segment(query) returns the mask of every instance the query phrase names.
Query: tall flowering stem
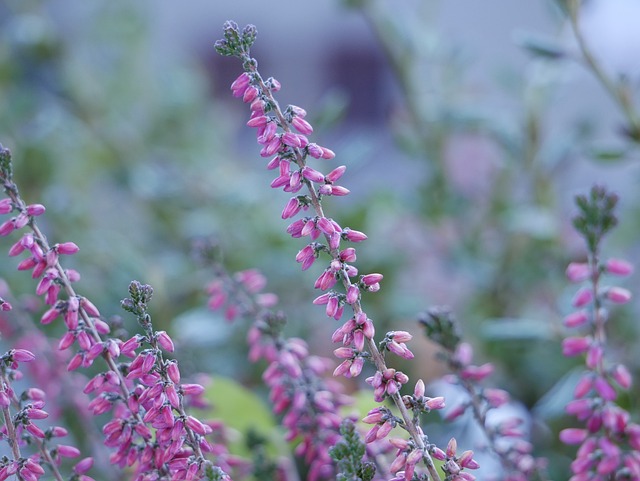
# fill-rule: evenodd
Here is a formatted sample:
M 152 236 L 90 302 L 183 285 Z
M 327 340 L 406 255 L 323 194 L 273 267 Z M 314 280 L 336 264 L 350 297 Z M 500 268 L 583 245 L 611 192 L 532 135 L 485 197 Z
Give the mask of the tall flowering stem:
M 245 70 L 232 85 L 233 95 L 250 104 L 251 116 L 247 126 L 256 128 L 261 157 L 272 157 L 266 167 L 279 173 L 270 185 L 296 195 L 290 198 L 282 212 L 282 219 L 291 219 L 303 211 L 312 211 L 312 215 L 296 220 L 286 230 L 293 238 L 310 237 L 311 241 L 295 258 L 307 270 L 322 254 L 329 257 L 328 265 L 315 283 L 315 287 L 326 292 L 314 300 L 314 304 L 325 305 L 328 317 L 340 320 L 347 305 L 354 315 L 334 333 L 333 340 L 344 344 L 334 352 L 343 361 L 334 374 L 354 377 L 360 374 L 365 361 L 370 361 L 376 368 L 376 374 L 366 380 L 374 389 L 374 397 L 378 403 L 390 397 L 401 416 L 394 416 L 378 408 L 371 413 L 375 430 L 374 440 L 384 438 L 394 426 L 400 426 L 410 434 L 411 442 L 401 446 L 393 470 L 406 480 L 412 479 L 416 464 L 423 461 L 432 480 L 441 480 L 432 458 L 438 447 L 430 444 L 400 394 L 400 388 L 410 380 L 405 374 L 387 366 L 384 353 L 388 350 L 408 359 L 414 356 L 405 344 L 412 337 L 405 332 L 387 333 L 379 348 L 374 338 L 375 327 L 361 306 L 362 291 L 374 292 L 378 290 L 383 276 L 377 273 L 360 275 L 352 263 L 357 259 L 354 247 L 341 248 L 341 242 L 359 242 L 368 238 L 362 232 L 342 227 L 324 212 L 322 202 L 323 196 L 345 196 L 350 191 L 337 183 L 347 168 L 341 165 L 325 175 L 307 164 L 310 158 L 331 160 L 335 155 L 331 150 L 308 141 L 307 135 L 313 133 L 313 127 L 305 120 L 306 110 L 292 104 L 283 110 L 273 96 L 280 88 L 279 82 L 271 77 L 265 81 L 258 71 L 257 61 L 250 56 L 250 49 L 256 37 L 256 28 L 250 24 L 241 31 L 233 21 L 224 24 L 224 38 L 216 43 L 216 50 L 223 55 L 239 57 Z M 414 395 L 426 413 L 430 409 L 424 402 L 424 390 L 418 382 Z M 443 406 L 440 397 L 433 405 Z M 341 283 L 343 290 L 333 289 Z
M 420 324 L 424 326 L 427 337 L 438 344 L 443 349 L 437 354 L 451 371 L 445 378 L 449 382 L 460 386 L 467 394 L 466 398 L 452 408 L 446 416 L 446 420 L 452 421 L 470 410 L 475 420 L 484 433 L 493 452 L 499 459 L 504 471 L 502 479 L 506 481 L 530 481 L 547 479 L 544 471 L 546 461 L 532 457 L 533 446 L 524 436 L 520 428 L 523 420 L 517 417 L 505 418 L 498 423 L 489 423 L 487 417 L 490 411 L 502 407 L 510 401 L 509 393 L 501 389 L 483 386 L 483 382 L 494 372 L 494 367 L 490 362 L 479 365 L 473 363 L 473 349 L 469 343 L 463 341 L 458 328 L 458 324 L 449 310 L 445 308 L 433 308 L 419 318 Z
M 574 296 L 572 305 L 576 310 L 563 319 L 565 326 L 579 331 L 578 335 L 565 338 L 562 347 L 564 356 L 584 356 L 586 369 L 575 387 L 574 398 L 566 407 L 566 411 L 584 423 L 584 427 L 563 429 L 559 438 L 566 444 L 579 445 L 576 458 L 571 465 L 573 475 L 570 481 L 622 479 L 640 479 L 640 425 L 631 422 L 629 413 L 616 403 L 619 391 L 628 391 L 632 383 L 632 378 L 627 368 L 613 359 L 611 350 L 607 346 L 608 307 L 626 303 L 632 298 L 630 292 L 622 287 L 603 285 L 608 276 L 629 276 L 633 270 L 632 265 L 625 260 L 613 258 L 602 262 L 600 250 L 603 237 L 618 223 L 613 211 L 618 201 L 617 196 L 600 187 L 594 187 L 588 196 L 580 196 L 575 200 L 580 212 L 574 220 L 574 226 L 587 242 L 588 258 L 586 263 L 571 263 L 565 272 L 570 281 L 582 285 Z
M 18 213 L 0 225 L 0 237 L 25 228 L 30 229 L 8 252 L 12 257 L 26 252 L 30 255 L 20 262 L 17 269 L 31 271 L 33 279 L 40 279 L 35 291 L 51 307 L 42 315 L 41 324 L 48 324 L 62 316 L 67 331 L 60 340 L 58 348 L 64 351 L 77 343 L 78 351 L 67 364 L 68 371 L 92 365 L 95 359 L 102 356 L 109 370 L 96 375 L 85 387 L 84 393 L 96 395 L 88 406 L 96 416 L 112 410 L 113 419 L 104 426 L 105 445 L 116 449 L 110 458 L 111 463 L 121 467 L 135 466 L 136 481 L 185 479 L 190 480 L 208 479 L 213 480 L 228 479 L 228 475 L 205 457 L 205 453 L 215 451 L 205 438 L 212 429 L 183 411 L 183 399 L 200 394 L 204 388 L 198 385 L 180 384 L 180 374 L 176 362 L 163 360 L 160 350 L 173 352 L 173 344 L 167 333 L 150 331 L 150 319 L 142 307 L 150 296 L 148 285 L 139 293 L 140 284 L 133 283 L 130 289 L 132 298 L 124 302 L 124 306 L 144 319 L 145 336 L 136 335 L 126 341 L 109 337 L 110 328 L 100 317 L 98 309 L 85 297 L 78 295 L 72 285 L 80 276 L 76 271 L 62 267 L 59 256 L 75 254 L 79 249 L 72 241 L 51 245 L 37 224 L 36 217 L 44 213 L 45 207 L 39 204 L 27 205 L 21 197 L 12 175 L 11 152 L 0 145 L 0 180 L 8 197 L 0 201 L 0 213 L 7 214 L 14 212 Z M 145 342 L 151 347 L 137 352 Z M 134 360 L 130 362 L 120 361 L 121 356 Z

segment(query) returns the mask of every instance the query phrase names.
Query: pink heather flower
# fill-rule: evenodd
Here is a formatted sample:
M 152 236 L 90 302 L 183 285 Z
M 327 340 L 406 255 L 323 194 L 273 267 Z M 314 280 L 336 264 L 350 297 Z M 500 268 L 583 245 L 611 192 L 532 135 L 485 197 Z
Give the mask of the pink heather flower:
M 594 386 L 595 390 L 599 393 L 602 398 L 606 400 L 611 401 L 615 400 L 617 396 L 615 389 L 611 385 L 605 378 L 598 376 L 594 382 Z
M 75 473 L 79 474 L 83 474 L 90 470 L 93 465 L 93 458 L 89 457 L 87 457 L 82 460 L 75 465 L 73 469 Z
M 263 115 L 259 115 L 250 119 L 246 124 L 249 127 L 254 128 L 265 127 L 269 121 L 269 117 Z
M 473 358 L 473 348 L 469 343 L 465 342 L 461 342 L 457 347 L 455 352 L 453 356 L 453 360 L 463 366 L 466 366 L 470 364 Z
M 611 374 L 613 378 L 618 384 L 618 385 L 624 389 L 629 389 L 632 384 L 632 377 L 628 369 L 623 364 L 618 364 L 612 369 Z
M 342 232 L 342 237 L 346 240 L 348 240 L 352 242 L 361 242 L 367 239 L 367 236 L 363 233 L 359 231 L 354 230 L 347 227 Z
M 245 91 L 250 84 L 250 77 L 245 71 L 231 84 L 231 88 L 234 97 L 242 97 Z
M 79 250 L 79 248 L 75 243 L 71 242 L 64 242 L 66 243 L 61 243 L 54 246 L 53 249 L 59 253 L 59 254 L 70 255 L 77 253 Z
M 623 276 L 627 276 L 633 273 L 634 269 L 632 264 L 623 259 L 611 258 L 606 262 L 605 267 L 606 272 L 614 275 Z
M 310 135 L 313 131 L 312 126 L 305 120 L 302 117 L 296 116 L 292 118 L 291 124 L 296 130 L 302 134 L 306 135 Z
M 359 300 L 360 294 L 359 288 L 355 285 L 351 284 L 348 289 L 346 296 L 346 300 L 347 304 L 353 304 Z
M 440 396 L 433 398 L 428 398 L 425 404 L 429 409 L 433 410 L 437 410 L 442 409 L 446 407 L 445 402 L 445 398 Z
M 168 334 L 164 331 L 160 331 L 156 333 L 157 335 L 157 342 L 165 351 L 170 352 L 174 352 L 175 348 L 172 340 Z
M 583 375 L 576 385 L 574 392 L 574 397 L 577 399 L 585 397 L 589 393 L 593 387 L 593 376 L 589 373 L 585 373 L 587 374 Z
M 574 327 L 578 327 L 585 324 L 589 319 L 589 313 L 585 310 L 580 310 L 572 313 L 565 317 L 563 322 L 565 326 L 570 328 Z
M 387 344 L 387 349 L 397 355 L 405 359 L 409 360 L 414 358 L 414 354 L 408 349 L 405 343 L 399 343 L 393 340 Z
M 560 431 L 560 439 L 563 443 L 571 445 L 576 444 L 581 444 L 587 437 L 588 433 L 586 430 L 577 428 L 568 428 Z
M 29 362 L 35 360 L 35 355 L 31 352 L 25 349 L 14 349 L 10 352 L 12 357 L 15 361 L 22 362 Z
M 250 86 L 244 92 L 242 96 L 243 98 L 243 102 L 246 103 L 250 103 L 252 102 L 258 97 L 259 93 L 258 89 L 256 87 Z
M 593 291 L 588 287 L 584 287 L 579 290 L 575 295 L 572 301 L 572 305 L 575 307 L 582 307 L 592 302 L 593 298 Z
M 600 364 L 603 358 L 604 352 L 602 346 L 598 344 L 594 343 L 589 347 L 585 361 L 586 366 L 591 370 L 595 370 Z
M 46 211 L 45 207 L 41 204 L 32 204 L 27 206 L 26 211 L 27 209 L 27 215 L 32 216 L 37 216 L 41 215 Z
M 476 381 L 480 381 L 484 379 L 492 374 L 494 370 L 493 364 L 489 363 L 486 363 L 480 366 L 469 365 L 463 368 L 460 372 L 460 377 L 463 379 L 468 379 Z
M 0 236 L 6 236 L 12 233 L 16 228 L 15 219 L 13 218 L 6 221 L 0 225 Z
M 631 294 L 629 290 L 619 287 L 610 287 L 606 292 L 607 299 L 614 303 L 619 304 L 623 304 L 629 302 L 631 298 Z
M 13 209 L 13 203 L 11 199 L 9 198 L 5 198 L 1 200 L 0 201 L 0 214 L 6 214 L 10 213 Z
M 372 286 L 379 283 L 383 278 L 383 275 L 378 273 L 374 273 L 370 274 L 364 275 L 361 278 L 361 282 L 366 286 Z
M 334 183 L 335 182 L 341 178 L 346 170 L 346 166 L 342 165 L 338 167 L 337 167 L 330 172 L 330 173 L 325 176 L 325 180 L 328 182 Z
M 510 398 L 509 393 L 501 389 L 493 388 L 486 388 L 481 392 L 485 398 L 490 405 L 495 408 L 499 407 L 509 402 Z
M 591 274 L 591 270 L 590 266 L 586 263 L 577 263 L 573 262 L 568 265 L 566 271 L 566 275 L 569 281 L 576 283 L 581 282 L 588 279 Z
M 281 215 L 282 219 L 286 219 L 294 216 L 301 210 L 302 206 L 299 201 L 297 197 L 292 197 L 288 202 L 283 210 Z
M 583 353 L 587 351 L 591 344 L 592 340 L 587 337 L 570 337 L 565 339 L 564 339 L 562 343 L 563 355 L 569 357 L 575 356 Z

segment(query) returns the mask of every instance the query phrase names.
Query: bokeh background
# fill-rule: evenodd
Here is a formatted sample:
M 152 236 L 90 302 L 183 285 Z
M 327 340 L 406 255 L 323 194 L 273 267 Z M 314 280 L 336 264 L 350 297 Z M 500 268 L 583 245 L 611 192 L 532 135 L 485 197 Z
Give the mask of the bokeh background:
M 343 181 L 351 196 L 327 200 L 327 208 L 338 222 L 366 232 L 370 239 L 358 249 L 358 267 L 386 275 L 382 291 L 364 301 L 379 330 L 403 328 L 421 337 L 416 321 L 418 313 L 436 305 L 450 305 L 480 359 L 497 364 L 496 385 L 511 390 L 555 479 L 566 479 L 571 452 L 557 443 L 557 427 L 573 422 L 563 414 L 580 362 L 561 357 L 562 317 L 569 312 L 573 291 L 562 276 L 567 262 L 584 259 L 585 249 L 571 227 L 573 197 L 598 182 L 619 193 L 621 226 L 609 238 L 604 253 L 635 260 L 638 252 L 638 143 L 623 132 L 627 119 L 600 82 L 582 63 L 561 7 L 555 1 L 338 1 L 151 1 L 5 0 L 0 6 L 0 142 L 13 151 L 17 179 L 26 200 L 47 205 L 43 226 L 52 242 L 73 241 L 82 249 L 70 262 L 83 276 L 80 290 L 108 316 L 120 316 L 119 302 L 132 278 L 155 286 L 153 309 L 155 328 L 168 330 L 184 348 L 179 355 L 185 370 L 226 376 L 259 392 L 261 367 L 246 362 L 245 323 L 229 324 L 207 309 L 203 289 L 213 273 L 190 254 L 194 238 L 215 238 L 231 271 L 256 267 L 265 273 L 290 321 L 286 333 L 312 339 L 313 352 L 331 355 L 330 335 L 337 326 L 311 305 L 316 268 L 303 274 L 292 258 L 304 244 L 288 238 L 280 213 L 288 197 L 267 187 L 271 179 L 246 122 L 248 109 L 230 95 L 229 84 L 241 72 L 237 60 L 217 56 L 213 48 L 225 20 L 258 25 L 258 39 L 253 52 L 264 76 L 274 76 L 283 84 L 278 100 L 305 108 L 315 129 L 314 140 L 337 152 L 336 162 L 349 166 Z M 638 3 L 630 0 L 593 0 L 584 5 L 582 31 L 607 76 L 638 92 L 640 35 L 632 20 L 640 15 Z M 614 353 L 638 373 L 636 307 L 615 311 L 611 324 Z M 44 309 L 32 296 L 33 280 L 16 272 L 14 260 L 0 262 L 0 272 L 19 304 L 35 316 Z M 398 364 L 412 376 L 434 381 L 444 371 L 433 358 L 435 348 L 421 338 L 418 361 Z M 622 400 L 637 415 L 637 395 Z M 470 428 L 462 422 L 452 428 L 466 434 Z M 633 277 L 625 286 L 637 291 L 638 281 Z M 136 330 L 130 319 L 123 318 L 125 329 Z

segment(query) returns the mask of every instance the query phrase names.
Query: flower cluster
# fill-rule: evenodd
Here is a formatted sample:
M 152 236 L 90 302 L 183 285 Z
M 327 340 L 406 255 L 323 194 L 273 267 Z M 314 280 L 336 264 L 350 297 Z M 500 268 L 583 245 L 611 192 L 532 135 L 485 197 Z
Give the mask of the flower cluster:
M 323 254 L 329 258 L 326 267 L 314 283 L 314 287 L 325 292 L 314 300 L 315 304 L 324 305 L 328 317 L 339 320 L 343 317 L 345 306 L 349 306 L 353 314 L 333 335 L 334 342 L 342 342 L 343 346 L 334 352 L 343 361 L 334 373 L 350 377 L 359 376 L 365 360 L 371 361 L 377 372 L 366 381 L 374 387 L 374 398 L 378 403 L 391 398 L 400 413 L 400 422 L 395 423 L 407 431 L 420 455 L 416 458 L 423 461 L 432 479 L 441 479 L 427 448 L 426 437 L 420 428 L 417 418 L 412 420 L 399 391 L 410 380 L 405 374 L 387 366 L 384 355 L 386 351 L 395 352 L 408 359 L 414 356 L 404 343 L 411 338 L 407 333 L 388 333 L 378 349 L 374 339 L 375 331 L 373 322 L 362 308 L 361 299 L 363 292 L 378 292 L 383 276 L 378 273 L 361 274 L 353 264 L 356 259 L 355 247 L 343 247 L 342 242 L 356 243 L 366 240 L 367 236 L 363 233 L 341 225 L 323 212 L 322 200 L 324 196 L 344 196 L 350 192 L 336 183 L 347 169 L 342 165 L 325 174 L 307 164 L 311 159 L 328 160 L 335 158 L 334 152 L 308 140 L 314 128 L 305 120 L 306 110 L 292 105 L 282 110 L 273 95 L 282 87 L 273 77 L 264 81 L 257 68 L 257 61 L 250 56 L 249 50 L 256 37 L 256 28 L 250 25 L 241 31 L 234 22 L 225 22 L 224 38 L 215 43 L 219 54 L 239 57 L 245 70 L 232 84 L 231 89 L 234 95 L 250 105 L 251 114 L 247 126 L 257 129 L 257 140 L 261 147 L 260 156 L 271 157 L 266 168 L 277 171 L 277 177 L 272 181 L 271 186 L 297 195 L 289 199 L 282 212 L 282 219 L 290 219 L 302 212 L 312 211 L 312 215 L 305 215 L 289 225 L 286 231 L 294 238 L 309 237 L 311 242 L 301 250 L 295 258 L 306 270 Z M 405 470 L 404 478 L 408 481 L 413 477 L 413 470 Z
M 31 271 L 32 278 L 39 279 L 36 291 L 50 307 L 41 317 L 41 324 L 48 324 L 61 316 L 67 331 L 59 341 L 58 349 L 65 350 L 77 345 L 77 351 L 68 362 L 67 371 L 91 366 L 99 356 L 105 360 L 108 369 L 94 376 L 84 388 L 84 393 L 95 395 L 88 406 L 95 416 L 111 411 L 113 419 L 104 426 L 105 445 L 115 449 L 110 460 L 113 465 L 135 468 L 137 481 L 164 479 L 183 479 L 188 480 L 229 478 L 222 469 L 205 458 L 205 453 L 223 454 L 216 461 L 226 469 L 231 467 L 221 450 L 211 445 L 205 438 L 213 429 L 185 412 L 184 407 L 189 397 L 199 395 L 204 389 L 201 385 L 180 383 L 180 374 L 176 361 L 164 359 L 162 351 L 173 352 L 173 342 L 165 331 L 154 332 L 145 306 L 151 297 L 151 288 L 135 282 L 130 285 L 131 298 L 123 301 L 123 307 L 136 315 L 146 335 L 136 335 L 125 341 L 109 336 L 110 328 L 91 301 L 75 292 L 72 284 L 81 278 L 76 271 L 63 268 L 59 256 L 76 254 L 78 247 L 71 242 L 50 245 L 34 219 L 45 212 L 45 207 L 39 204 L 27 205 L 22 199 L 12 178 L 11 156 L 8 150 L 0 147 L 0 179 L 8 197 L 0 201 L 0 213 L 18 212 L 0 226 L 0 235 L 6 235 L 26 227 L 30 229 L 10 248 L 9 255 L 29 254 L 18 265 L 19 270 Z M 121 358 L 133 359 L 129 363 Z
M 460 402 L 449 410 L 444 419 L 451 421 L 470 411 L 487 438 L 491 450 L 499 458 L 503 471 L 502 478 L 506 481 L 528 481 L 536 479 L 545 479 L 544 474 L 545 460 L 537 459 L 532 455 L 533 446 L 521 429 L 522 419 L 515 417 L 502 418 L 497 422 L 489 422 L 488 417 L 489 411 L 499 408 L 510 401 L 510 394 L 500 388 L 486 387 L 481 384 L 494 372 L 494 366 L 490 362 L 479 365 L 473 364 L 473 350 L 470 344 L 462 341 L 455 319 L 447 309 L 433 308 L 418 320 L 425 327 L 426 335 L 444 349 L 439 354 L 452 373 L 444 377 L 446 381 L 461 387 L 466 395 Z
M 34 481 L 39 479 L 46 473 L 43 465 L 47 466 L 57 481 L 63 479 L 58 469 L 63 458 L 78 458 L 82 453 L 74 446 L 56 443 L 52 446 L 54 439 L 65 437 L 68 433 L 63 427 L 53 426 L 44 430 L 35 422 L 49 417 L 49 413 L 45 410 L 45 393 L 37 388 L 28 388 L 18 395 L 12 385 L 13 381 L 21 379 L 23 375 L 18 369 L 20 363 L 30 363 L 37 358 L 33 353 L 25 349 L 12 349 L 0 357 L 0 408 L 2 412 L 4 425 L 0 432 L 11 448 L 12 458 L 4 457 L 0 462 L 0 481 L 15 475 L 23 481 Z M 92 467 L 93 459 L 88 456 L 74 465 L 73 470 L 78 481 L 94 481 L 85 473 Z M 35 446 L 36 451 L 29 456 L 24 455 L 21 450 L 28 445 Z
M 576 310 L 564 318 L 564 325 L 571 329 L 581 329 L 581 334 L 564 339 L 562 346 L 564 356 L 575 356 L 584 355 L 586 369 L 575 387 L 574 398 L 566 407 L 566 411 L 585 424 L 584 428 L 568 428 L 561 431 L 560 438 L 564 443 L 580 445 L 576 458 L 570 466 L 574 474 L 570 481 L 620 479 L 640 479 L 640 425 L 631 422 L 629 413 L 617 404 L 618 390 L 627 391 L 631 388 L 632 380 L 628 369 L 622 364 L 613 361 L 607 346 L 608 305 L 627 303 L 631 297 L 630 292 L 622 287 L 603 285 L 603 280 L 610 276 L 625 277 L 633 272 L 633 265 L 621 259 L 600 260 L 600 247 L 603 236 L 617 223 L 613 213 L 618 198 L 600 188 L 594 188 L 589 197 L 583 196 L 576 200 L 581 212 L 573 222 L 579 232 L 585 237 L 589 251 L 588 263 L 570 263 L 565 273 L 572 283 L 584 284 L 575 294 L 572 304 Z

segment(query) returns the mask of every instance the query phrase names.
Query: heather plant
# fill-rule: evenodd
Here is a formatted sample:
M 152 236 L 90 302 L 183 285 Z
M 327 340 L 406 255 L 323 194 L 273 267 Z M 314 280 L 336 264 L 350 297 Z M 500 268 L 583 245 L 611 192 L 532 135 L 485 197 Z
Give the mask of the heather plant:
M 566 412 L 578 418 L 562 430 L 553 426 L 547 440 L 536 443 L 525 418 L 492 416 L 518 399 L 503 389 L 499 363 L 482 360 L 488 353 L 472 348 L 448 310 L 431 310 L 420 319 L 447 372 L 443 380 L 458 387 L 455 395 L 442 396 L 431 372 L 433 345 L 425 345 L 403 326 L 390 329 L 380 313 L 403 309 L 399 302 L 389 302 L 381 309 L 378 290 L 393 283 L 374 256 L 371 271 L 356 267 L 356 252 L 362 258 L 368 235 L 344 225 L 361 221 L 341 206 L 350 193 L 343 181 L 349 178 L 346 166 L 331 164 L 337 154 L 310 140 L 316 124 L 303 108 L 293 105 L 282 108 L 276 99 L 281 83 L 262 76 L 250 51 L 257 29 L 228 22 L 216 49 L 223 55 L 238 57 L 244 70 L 231 85 L 232 94 L 250 106 L 248 126 L 256 131 L 260 153 L 276 176 L 270 186 L 289 195 L 280 217 L 290 223 L 286 232 L 303 243 L 294 259 L 304 271 L 319 270 L 313 288 L 320 291 L 313 301 L 334 324 L 325 340 L 337 344 L 332 360 L 314 353 L 326 344 L 312 327 L 309 339 L 289 335 L 290 325 L 274 294 L 265 291 L 267 279 L 244 258 L 242 270 L 234 273 L 240 256 L 234 251 L 233 267 L 219 259 L 200 259 L 198 266 L 214 276 L 205 287 L 209 308 L 221 312 L 228 324 L 210 321 L 205 329 L 223 334 L 245 330 L 247 347 L 224 342 L 252 362 L 264 385 L 252 402 L 268 401 L 281 427 L 270 432 L 244 431 L 250 462 L 232 455 L 233 437 L 220 422 L 202 421 L 203 396 L 219 391 L 217 398 L 233 405 L 233 394 L 217 387 L 183 380 L 182 357 L 190 354 L 189 339 L 170 336 L 171 328 L 180 333 L 180 319 L 157 330 L 152 323 L 152 287 L 134 280 L 121 307 L 137 321 L 136 333 L 129 334 L 124 320 L 109 318 L 76 288 L 81 276 L 68 259 L 80 250 L 74 242 L 49 243 L 43 227 L 66 235 L 66 230 L 46 221 L 44 205 L 26 203 L 14 182 L 9 150 L 0 147 L 0 175 L 7 197 L 0 201 L 0 213 L 12 216 L 0 224 L 0 236 L 20 236 L 8 253 L 19 257 L 18 270 L 31 274 L 34 291 L 48 310 L 40 315 L 38 301 L 17 316 L 38 318 L 42 332 L 30 335 L 26 328 L 21 342 L 3 332 L 7 353 L 2 356 L 0 403 L 3 409 L 2 439 L 9 451 L 0 461 L 0 476 L 29 481 L 47 477 L 84 481 L 107 479 L 168 480 L 233 479 L 447 481 L 493 480 L 546 481 L 545 444 L 558 437 L 564 443 L 581 445 L 571 466 L 573 481 L 639 479 L 638 431 L 628 400 L 632 374 L 607 338 L 616 325 L 608 308 L 630 301 L 630 291 L 601 283 L 609 277 L 630 275 L 631 265 L 619 259 L 600 260 L 601 239 L 614 225 L 615 196 L 600 188 L 577 200 L 580 213 L 574 225 L 587 242 L 588 263 L 572 263 L 567 271 L 570 281 L 587 284 L 572 300 L 577 311 L 565 318 L 565 326 L 580 333 L 550 347 L 572 358 L 584 356 L 586 371 L 581 374 Z M 490 232 L 504 236 L 505 251 L 495 252 L 500 266 L 488 291 L 493 315 L 514 313 L 523 285 L 513 289 L 505 272 L 524 246 L 502 226 Z M 428 217 L 435 225 L 470 210 L 472 202 L 462 208 L 442 163 L 429 178 Z M 44 425 L 47 415 L 58 425 L 56 392 L 73 399 L 80 431 L 99 424 L 103 437 L 103 450 L 82 442 L 58 444 L 66 429 Z M 558 206 L 545 195 L 551 188 L 554 172 L 535 165 L 540 145 L 535 143 L 539 117 L 534 118 L 522 150 L 516 149 L 511 154 L 526 157 L 532 197 L 549 212 Z M 458 233 L 468 238 L 467 253 L 484 249 L 475 243 L 486 234 L 485 227 L 512 195 L 500 188 L 480 222 L 467 222 Z M 472 439 L 449 423 L 469 414 L 483 439 Z M 416 134 L 436 124 L 431 117 L 424 119 L 416 101 L 413 113 Z M 517 260 L 525 266 L 549 244 L 525 241 L 530 257 Z M 15 301 L 2 286 L 0 308 L 8 314 L 11 305 L 23 307 L 24 299 Z M 478 462 L 480 452 L 498 459 L 501 469 L 487 469 Z M 431 151 L 442 139 L 437 132 L 420 145 L 424 152 Z M 392 266 L 404 284 L 418 282 L 403 268 Z M 254 420 L 255 412 L 245 407 L 234 415 Z M 185 282 L 200 284 L 198 271 L 185 274 Z M 549 290 L 536 274 L 537 293 Z M 229 371 L 237 383 L 256 384 Z M 377 252 L 395 265 L 397 255 Z M 277 257 L 269 276 L 277 274 L 281 260 Z M 206 366 L 211 373 L 230 363 Z M 50 357 L 51 336 L 58 354 Z M 172 304 L 156 294 L 153 302 Z M 173 317 L 159 310 L 161 322 Z M 230 229 L 230 244 L 240 229 Z M 289 287 L 286 301 L 299 290 Z M 2 316 L 3 325 L 9 326 L 12 318 Z M 559 377 L 559 368 L 544 375 Z M 567 255 L 554 251 L 553 260 Z M 44 358 L 53 359 L 45 370 Z M 531 382 L 525 374 L 519 382 Z
M 120 468 L 133 467 L 135 480 L 163 479 L 228 479 L 228 475 L 217 465 L 205 458 L 205 453 L 216 452 L 218 463 L 231 470 L 225 459 L 225 450 L 215 446 L 205 438 L 214 430 L 195 417 L 187 414 L 185 410 L 190 398 L 201 394 L 204 389 L 201 385 L 182 383 L 179 368 L 174 360 L 164 359 L 162 352 L 173 352 L 174 344 L 166 332 L 153 330 L 147 307 L 153 293 L 153 288 L 135 281 L 129 285 L 130 297 L 122 301 L 122 307 L 136 316 L 145 334 L 137 334 L 125 341 L 109 336 L 110 326 L 101 319 L 99 311 L 87 298 L 77 294 L 72 284 L 81 278 L 77 271 L 63 268 L 58 256 L 75 254 L 79 249 L 72 241 L 51 245 L 36 223 L 36 217 L 44 213 L 45 207 L 40 204 L 25 204 L 13 179 L 11 155 L 8 149 L 0 146 L 0 177 L 7 198 L 2 200 L 2 213 L 7 214 L 15 211 L 16 215 L 3 223 L 0 229 L 0 235 L 5 236 L 25 228 L 29 230 L 9 251 L 9 256 L 17 256 L 25 252 L 29 255 L 18 264 L 18 270 L 31 271 L 32 279 L 39 279 L 35 294 L 43 296 L 49 308 L 39 320 L 44 326 L 62 316 L 67 331 L 60 339 L 58 349 L 65 350 L 77 344 L 77 350 L 66 366 L 68 371 L 90 367 L 98 357 L 103 358 L 107 369 L 94 376 L 85 386 L 83 393 L 95 395 L 87 407 L 95 416 L 110 412 L 114 418 L 103 426 L 104 444 L 113 449 L 109 462 Z M 39 464 L 37 470 L 32 459 L 22 457 L 18 448 L 17 428 L 24 429 L 34 437 L 44 439 L 47 435 L 30 420 L 46 417 L 41 399 L 35 399 L 39 403 L 22 406 L 8 384 L 5 385 L 5 427 L 14 458 L 5 462 L 5 472 L 27 480 L 40 478 L 45 472 Z M 19 361 L 32 361 L 35 355 L 25 350 L 12 350 L 7 353 L 5 364 L 15 370 Z M 43 457 L 58 479 L 62 479 L 51 456 L 42 447 Z M 91 466 L 91 457 L 74 468 L 76 473 L 83 476 Z M 13 418 L 7 408 L 12 400 L 21 409 Z M 129 362 L 118 360 L 121 356 L 133 359 Z

